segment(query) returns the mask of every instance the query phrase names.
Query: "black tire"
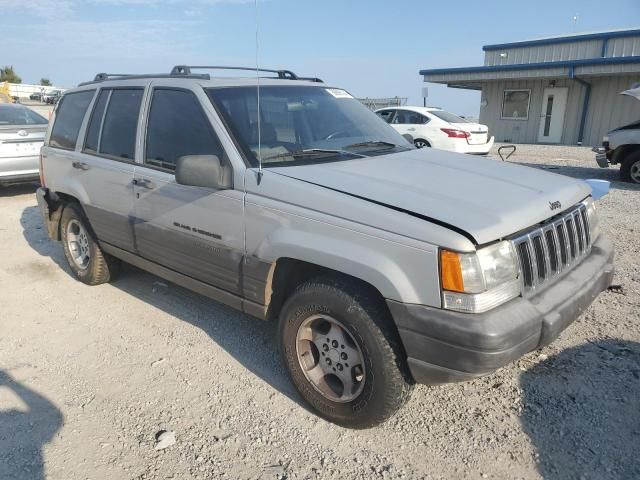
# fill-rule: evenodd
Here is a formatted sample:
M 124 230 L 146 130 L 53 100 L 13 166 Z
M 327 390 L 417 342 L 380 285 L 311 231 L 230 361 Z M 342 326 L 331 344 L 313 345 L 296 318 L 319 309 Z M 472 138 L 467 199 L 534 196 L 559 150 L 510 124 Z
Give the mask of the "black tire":
M 114 279 L 119 268 L 119 261 L 105 253 L 101 249 L 91 228 L 87 219 L 79 206 L 74 203 L 68 203 L 64 208 L 61 218 L 60 228 L 61 238 L 66 259 L 74 276 L 80 281 L 88 285 L 97 285 L 109 282 Z M 74 260 L 69 243 L 68 229 L 70 222 L 76 222 L 82 226 L 86 232 L 88 253 L 89 253 L 86 267 L 80 268 Z
M 300 394 L 320 416 L 329 421 L 348 428 L 366 428 L 375 426 L 387 420 L 409 399 L 413 384 L 406 365 L 406 357 L 396 330 L 384 301 L 367 287 L 347 278 L 335 277 L 322 277 L 307 282 L 298 287 L 286 302 L 280 314 L 279 327 L 280 351 L 293 383 Z M 365 369 L 363 386 L 357 397 L 346 403 L 333 401 L 318 391 L 305 375 L 299 361 L 296 347 L 298 330 L 305 320 L 317 314 L 331 316 L 339 321 L 355 341 L 361 352 Z
M 414 142 L 414 146 L 417 148 L 426 148 L 431 147 L 430 143 L 428 141 L 421 139 L 415 139 Z
M 640 184 L 640 151 L 636 151 L 628 155 L 623 161 L 620 169 L 620 173 L 622 180 L 629 182 Z

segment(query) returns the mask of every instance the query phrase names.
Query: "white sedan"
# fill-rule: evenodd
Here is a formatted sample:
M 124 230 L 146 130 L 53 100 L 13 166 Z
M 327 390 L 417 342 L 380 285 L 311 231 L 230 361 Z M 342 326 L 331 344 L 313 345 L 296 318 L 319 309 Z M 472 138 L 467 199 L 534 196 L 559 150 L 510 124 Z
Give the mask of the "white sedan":
M 402 135 L 410 135 L 417 148 L 430 147 L 453 151 L 461 153 L 478 154 L 484 155 L 488 154 L 494 143 L 494 137 L 489 138 L 487 126 L 471 122 L 463 118 L 435 107 L 390 107 L 377 110 L 376 113 Z

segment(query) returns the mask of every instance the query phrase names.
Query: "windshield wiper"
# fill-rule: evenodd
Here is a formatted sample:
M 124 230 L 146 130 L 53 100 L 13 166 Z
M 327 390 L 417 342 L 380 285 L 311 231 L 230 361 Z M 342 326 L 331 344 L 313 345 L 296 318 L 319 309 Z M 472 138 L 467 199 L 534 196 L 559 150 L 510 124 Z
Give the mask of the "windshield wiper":
M 391 148 L 393 148 L 399 146 L 395 144 L 390 142 L 382 141 L 364 141 L 366 142 L 361 142 L 348 145 L 343 148 L 345 149 L 362 147 L 373 146 L 381 146 Z
M 311 156 L 316 156 L 320 154 L 331 154 L 346 155 L 362 157 L 367 157 L 361 154 L 344 150 L 325 149 L 317 148 L 313 148 L 309 149 L 281 153 L 261 158 L 263 161 L 280 158 L 292 157 Z

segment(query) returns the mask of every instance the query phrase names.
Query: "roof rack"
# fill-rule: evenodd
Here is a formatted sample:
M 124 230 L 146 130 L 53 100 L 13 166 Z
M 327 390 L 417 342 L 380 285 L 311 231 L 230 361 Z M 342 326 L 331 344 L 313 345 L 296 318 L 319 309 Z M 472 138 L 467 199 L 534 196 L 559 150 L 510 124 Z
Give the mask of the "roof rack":
M 100 73 L 96 74 L 93 80 L 80 83 L 79 86 L 87 85 L 110 80 L 129 79 L 162 78 L 186 78 L 208 80 L 211 78 L 209 74 L 196 74 L 192 73 L 192 69 L 225 70 L 259 71 L 277 74 L 277 78 L 289 80 L 303 80 L 322 83 L 322 80 L 316 77 L 299 77 L 290 70 L 279 70 L 248 67 L 226 66 L 199 66 L 175 65 L 169 74 L 164 73 L 160 74 L 130 74 Z
M 224 66 L 199 66 L 175 65 L 171 71 L 171 75 L 192 75 L 192 70 L 196 69 L 217 70 L 235 70 L 257 72 L 264 72 L 277 74 L 277 78 L 291 80 L 305 80 L 315 82 L 323 83 L 322 80 L 316 77 L 300 77 L 291 71 L 283 69 L 278 70 L 274 69 L 268 69 L 252 67 Z
M 159 74 L 121 74 L 99 73 L 95 75 L 94 80 L 79 83 L 79 86 L 82 86 L 105 81 L 110 80 L 119 80 L 155 78 L 176 78 L 176 75 L 163 73 Z M 180 75 L 180 78 L 187 78 L 207 80 L 211 79 L 209 74 L 190 74 L 188 75 Z

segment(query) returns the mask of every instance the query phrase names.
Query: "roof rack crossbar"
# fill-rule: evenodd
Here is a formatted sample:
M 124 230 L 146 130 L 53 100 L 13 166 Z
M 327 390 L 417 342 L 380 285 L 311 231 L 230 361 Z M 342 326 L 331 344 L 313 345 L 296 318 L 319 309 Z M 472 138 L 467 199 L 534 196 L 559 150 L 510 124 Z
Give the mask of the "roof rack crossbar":
M 279 79 L 290 79 L 295 80 L 298 78 L 291 70 L 279 70 L 250 67 L 228 66 L 199 66 L 177 65 L 172 68 L 171 74 L 175 75 L 182 74 L 191 74 L 191 70 L 196 69 L 219 70 L 230 70 L 253 71 L 267 72 L 277 74 Z
M 159 78 L 175 78 L 177 75 L 162 73 L 164 74 L 120 74 L 98 73 L 93 80 L 80 83 L 79 86 L 82 86 L 102 82 L 108 80 L 121 80 L 136 79 Z M 191 74 L 189 75 L 180 75 L 180 78 L 189 78 L 207 80 L 211 79 L 209 74 Z
M 296 74 L 289 70 L 283 69 L 270 69 L 251 67 L 227 66 L 201 66 L 175 65 L 171 71 L 171 75 L 190 75 L 194 69 L 219 70 L 232 70 L 274 73 L 279 79 L 298 80 L 304 80 L 316 82 L 322 82 L 321 79 L 314 77 L 298 77 Z
M 100 73 L 96 74 L 93 80 L 80 83 L 79 86 L 89 85 L 95 83 L 111 80 L 145 79 L 148 78 L 188 78 L 206 80 L 211 79 L 210 75 L 205 73 L 199 74 L 192 73 L 192 69 L 225 70 L 256 71 L 276 74 L 278 79 L 291 80 L 302 80 L 323 83 L 322 80 L 316 77 L 298 77 L 293 71 L 281 69 L 281 70 L 250 67 L 226 66 L 199 66 L 175 65 L 169 74 L 131 74 L 109 73 Z

